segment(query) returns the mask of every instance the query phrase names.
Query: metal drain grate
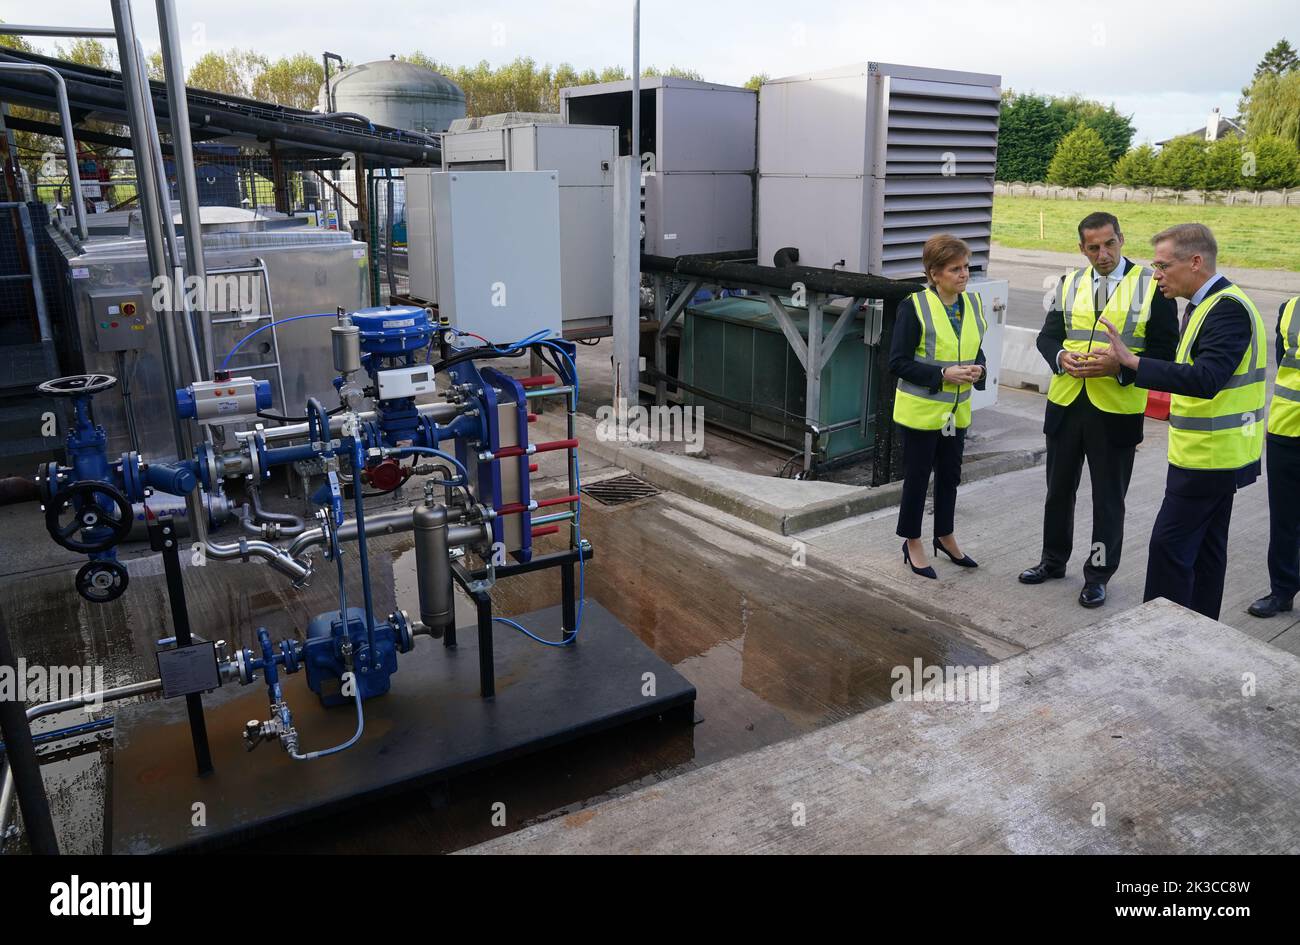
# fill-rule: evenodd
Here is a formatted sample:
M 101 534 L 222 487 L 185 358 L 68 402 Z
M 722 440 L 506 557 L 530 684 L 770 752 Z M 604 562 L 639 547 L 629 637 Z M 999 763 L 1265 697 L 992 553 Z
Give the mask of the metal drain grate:
M 625 475 L 584 486 L 582 491 L 606 505 L 616 505 L 641 498 L 657 495 L 659 491 L 650 484 L 632 475 Z

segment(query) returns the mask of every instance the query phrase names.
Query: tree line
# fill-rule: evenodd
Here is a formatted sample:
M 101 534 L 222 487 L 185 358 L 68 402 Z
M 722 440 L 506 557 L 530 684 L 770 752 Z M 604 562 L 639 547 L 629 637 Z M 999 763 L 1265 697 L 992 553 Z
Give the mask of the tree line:
M 1172 140 L 1158 151 L 1148 143 L 1133 148 L 1133 117 L 1120 114 L 1114 106 L 1076 96 L 1063 97 L 1005 91 L 1001 102 L 997 177 L 1001 180 L 1045 181 L 1072 187 L 1111 182 L 1135 186 L 1212 189 L 1265 189 L 1300 185 L 1300 59 L 1285 38 L 1273 46 L 1260 62 L 1250 83 L 1243 89 L 1239 109 L 1246 133 L 1207 143 L 1194 134 Z M 523 56 L 495 68 L 486 61 L 464 67 L 437 60 L 418 49 L 397 58 L 438 71 L 456 83 L 465 93 L 468 116 L 509 112 L 558 112 L 561 88 L 630 78 L 621 66 L 579 70 L 566 62 L 555 66 Z M 324 76 L 321 60 L 306 51 L 272 60 L 254 50 L 237 49 L 210 50 L 190 64 L 185 82 L 192 87 L 304 109 L 316 108 Z M 106 69 L 116 69 L 116 50 L 92 38 L 55 46 L 58 58 Z M 53 146 L 38 135 L 19 135 L 24 159 Z M 652 66 L 642 74 L 702 79 L 698 71 L 674 66 L 662 71 Z M 155 52 L 147 62 L 151 78 L 162 79 L 161 56 Z M 32 50 L 21 37 L 0 36 L 0 43 Z M 745 85 L 755 90 L 769 76 L 756 73 Z
M 1092 186 L 1099 183 L 1209 190 L 1290 188 L 1300 184 L 1300 58 L 1284 38 L 1265 53 L 1238 105 L 1241 132 L 1207 143 L 1199 130 L 1170 140 L 1158 151 L 1150 143 L 1131 148 L 1133 129 L 1129 119 L 1096 102 L 1005 93 L 1002 104 L 997 177 L 1001 180 L 1039 181 L 1066 186 Z

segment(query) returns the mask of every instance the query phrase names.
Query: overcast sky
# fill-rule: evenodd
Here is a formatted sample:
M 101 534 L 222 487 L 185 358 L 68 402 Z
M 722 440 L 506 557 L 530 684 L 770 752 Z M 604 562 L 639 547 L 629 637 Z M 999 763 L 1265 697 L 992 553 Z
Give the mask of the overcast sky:
M 740 85 L 760 71 L 775 77 L 870 60 L 1001 74 L 1004 88 L 1058 94 L 1078 93 L 1110 103 L 1135 118 L 1136 142 L 1158 140 L 1204 125 L 1211 107 L 1231 116 L 1259 58 L 1281 37 L 1300 47 L 1300 4 L 1295 0 L 1236 0 L 1232 3 L 1158 0 L 1079 3 L 1019 0 L 844 2 L 837 0 L 642 0 L 641 63 L 694 69 L 709 81 Z M 470 64 L 486 59 L 495 66 L 526 55 L 540 62 L 598 68 L 631 62 L 631 0 L 476 0 L 464 3 L 432 3 L 409 0 L 314 0 L 310 3 L 269 0 L 178 0 L 187 64 L 210 48 L 250 47 L 270 57 L 328 49 L 358 63 L 418 49 L 443 62 Z M 27 0 L 0 0 L 0 20 L 28 24 L 36 14 L 48 25 L 111 25 L 107 0 L 68 0 L 46 6 Z M 158 40 L 153 1 L 135 0 L 134 7 L 143 42 L 153 48 Z M 53 39 L 35 43 L 52 51 Z

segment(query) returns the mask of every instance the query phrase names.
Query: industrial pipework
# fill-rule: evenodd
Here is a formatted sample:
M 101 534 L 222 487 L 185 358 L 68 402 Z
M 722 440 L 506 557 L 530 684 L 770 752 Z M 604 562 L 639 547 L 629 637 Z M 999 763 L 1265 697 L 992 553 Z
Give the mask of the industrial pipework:
M 333 407 L 309 397 L 300 419 L 269 429 L 258 418 L 271 404 L 269 383 L 223 371 L 175 390 L 175 414 L 186 424 L 250 423 L 229 451 L 202 441 L 190 460 L 151 464 L 132 452 L 110 462 L 105 429 L 93 423 L 91 398 L 116 383 L 108 374 L 60 378 L 41 385 L 42 393 L 72 399 L 77 420 L 66 441 L 71 466 L 49 463 L 38 471 L 48 530 L 55 542 L 91 558 L 78 575 L 78 591 L 97 604 L 111 601 L 127 590 L 127 571 L 116 559 L 116 547 L 128 538 L 136 515 L 152 521 L 156 494 L 190 498 L 209 511 L 209 528 L 236 506 L 226 488 L 238 484 L 249 494 L 252 509 L 231 542 L 201 538 L 202 553 L 214 561 L 262 559 L 297 586 L 308 584 L 315 572 L 314 554 L 321 551 L 337 572 L 338 606 L 310 620 L 304 641 L 290 637 L 274 643 L 269 628 L 257 628 L 258 647 L 216 654 L 220 679 L 250 684 L 260 677 L 267 687 L 270 715 L 244 727 L 247 748 L 275 740 L 296 760 L 308 760 L 346 749 L 364 735 L 364 701 L 388 693 L 401 655 L 411 652 L 416 636 L 427 635 L 455 645 L 453 582 L 460 581 L 483 608 L 484 592 L 502 573 L 553 565 L 565 568 L 566 616 L 573 611 L 571 569 L 591 553 L 580 537 L 576 448 L 573 425 L 577 385 L 574 344 L 537 334 L 513 343 L 471 345 L 427 308 L 384 306 L 301 317 L 329 319 L 337 401 Z M 375 535 L 414 532 L 420 618 L 376 612 L 369 569 L 369 542 Z M 358 727 L 352 739 L 333 748 L 303 751 L 281 680 L 301 670 L 324 707 L 355 706 Z M 554 524 L 532 525 L 534 455 L 549 451 L 567 452 L 569 493 L 544 504 L 570 506 L 572 512 L 546 516 L 546 522 L 569 518 L 570 550 L 535 563 L 532 538 L 558 530 Z M 262 509 L 257 489 L 280 467 L 311 468 L 313 522 Z M 569 405 L 569 437 L 553 442 L 530 441 L 530 397 L 564 394 Z M 484 362 L 531 353 L 549 355 L 557 374 L 518 379 Z M 423 476 L 423 500 L 412 505 L 368 514 L 366 501 L 393 493 L 414 476 Z M 355 542 L 362 597 L 349 603 L 342 546 Z M 493 695 L 490 640 L 480 654 L 483 695 Z M 566 621 L 564 645 L 572 641 L 580 622 L 580 583 L 578 617 Z M 473 573 L 459 562 L 471 553 L 485 565 Z M 269 324 L 240 339 L 233 352 Z M 170 529 L 176 498 L 165 511 Z

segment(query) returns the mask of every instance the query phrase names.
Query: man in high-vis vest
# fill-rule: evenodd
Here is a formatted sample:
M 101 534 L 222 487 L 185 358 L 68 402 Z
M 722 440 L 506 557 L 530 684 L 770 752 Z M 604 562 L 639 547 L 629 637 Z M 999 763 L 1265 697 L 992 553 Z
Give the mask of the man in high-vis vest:
M 1163 295 L 1188 298 L 1175 360 L 1171 363 L 1132 353 L 1116 327 L 1104 320 L 1111 348 L 1101 357 L 1136 371 L 1137 386 L 1171 392 L 1168 438 L 1168 472 L 1165 496 L 1151 535 L 1144 601 L 1164 597 L 1214 619 L 1219 617 L 1227 562 L 1227 540 L 1235 491 L 1259 478 L 1265 429 L 1267 340 L 1262 318 L 1244 291 L 1216 272 L 1217 244 L 1209 228 L 1195 223 L 1174 226 L 1153 237 L 1155 274 Z
M 1292 610 L 1294 597 L 1300 590 L 1300 295 L 1280 305 L 1276 336 L 1277 373 L 1270 402 L 1267 429 L 1266 465 L 1270 518 L 1268 561 L 1271 593 L 1249 605 L 1248 612 L 1254 616 L 1268 618 Z
M 1020 582 L 1033 585 L 1064 576 L 1073 548 L 1076 495 L 1086 459 L 1092 487 L 1092 541 L 1083 565 L 1084 586 L 1078 598 L 1083 607 L 1099 607 L 1106 601 L 1106 585 L 1120 564 L 1126 501 L 1137 446 L 1142 440 L 1147 391 L 1133 383 L 1134 373 L 1111 362 L 1104 364 L 1096 355 L 1109 344 L 1099 319 L 1103 314 L 1117 326 L 1131 350 L 1166 361 L 1174 356 L 1178 337 L 1177 303 L 1159 294 L 1153 270 L 1134 263 L 1122 254 L 1124 242 L 1118 219 L 1109 213 L 1095 212 L 1079 222 L 1079 248 L 1090 265 L 1067 273 L 1058 283 L 1036 345 L 1053 371 L 1045 413 L 1047 499 L 1044 505 L 1042 550 L 1039 563 L 1021 573 Z

